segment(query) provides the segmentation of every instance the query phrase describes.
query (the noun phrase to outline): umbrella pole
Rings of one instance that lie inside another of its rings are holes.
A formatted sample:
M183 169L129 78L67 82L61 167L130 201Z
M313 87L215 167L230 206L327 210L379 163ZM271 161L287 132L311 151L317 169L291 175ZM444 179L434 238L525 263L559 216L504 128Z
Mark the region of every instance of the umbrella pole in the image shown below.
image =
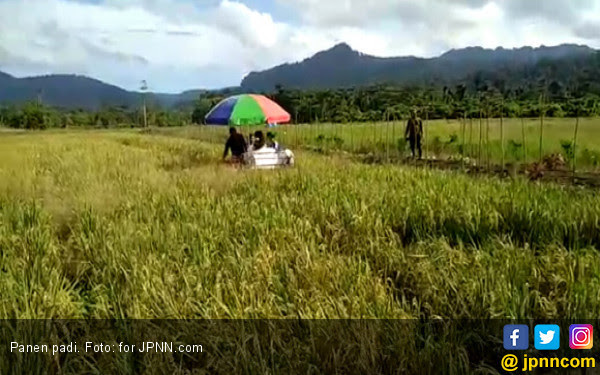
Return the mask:
M251 139L250 128L249 124L246 124L246 131L248 138L248 150L251 146Z

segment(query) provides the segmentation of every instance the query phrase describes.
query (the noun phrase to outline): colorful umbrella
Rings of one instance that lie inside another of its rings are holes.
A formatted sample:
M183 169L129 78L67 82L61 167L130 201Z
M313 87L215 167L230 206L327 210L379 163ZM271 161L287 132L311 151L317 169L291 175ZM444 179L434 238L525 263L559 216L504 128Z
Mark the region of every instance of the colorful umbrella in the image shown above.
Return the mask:
M276 123L285 123L290 121L290 114L285 111L276 103L264 96L251 94L243 94L230 97L223 100L219 103L206 115L205 120L207 124L224 125L262 125Z

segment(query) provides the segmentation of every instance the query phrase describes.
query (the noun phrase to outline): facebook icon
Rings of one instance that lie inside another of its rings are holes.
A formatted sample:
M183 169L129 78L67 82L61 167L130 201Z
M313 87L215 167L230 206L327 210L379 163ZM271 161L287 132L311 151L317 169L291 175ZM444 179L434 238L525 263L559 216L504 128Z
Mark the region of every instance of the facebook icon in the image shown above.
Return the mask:
M528 332L529 334L529 329L527 325L505 325L503 331L503 335L504 349L509 350L524 350L528 349L529 341Z

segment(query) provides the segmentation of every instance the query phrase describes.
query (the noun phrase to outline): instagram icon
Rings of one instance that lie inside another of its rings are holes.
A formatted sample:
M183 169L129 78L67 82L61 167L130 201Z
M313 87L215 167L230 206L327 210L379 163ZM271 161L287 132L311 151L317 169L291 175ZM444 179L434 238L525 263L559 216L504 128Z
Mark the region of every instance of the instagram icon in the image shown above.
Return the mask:
M591 349L593 346L593 329L592 325L586 324L577 324L569 326L569 345L571 349Z

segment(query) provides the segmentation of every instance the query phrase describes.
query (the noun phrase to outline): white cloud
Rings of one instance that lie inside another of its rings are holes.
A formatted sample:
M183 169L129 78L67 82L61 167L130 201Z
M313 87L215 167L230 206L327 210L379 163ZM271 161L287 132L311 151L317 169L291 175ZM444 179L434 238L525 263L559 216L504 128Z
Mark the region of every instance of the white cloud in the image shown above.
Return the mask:
M107 0L97 3L68 0L0 0L0 69L18 75L53 73L75 73L88 75L129 88L134 88L145 78L153 89L171 91L202 87L218 87L238 84L244 74L288 61L297 61L340 42L346 42L362 52L383 56L411 54L425 56L437 55L447 49L473 45L515 47L526 45L550 45L568 42L586 43L599 48L600 0L545 0L543 5L533 5L541 2L513 0L419 0L326 0L258 0L262 3L275 1L292 16L284 22L269 12L255 10L244 3L233 0Z
M503 46L508 48L529 45L576 43L589 44L595 47L600 46L600 35L593 35L593 23L588 22L584 30L580 24L591 14L595 14L594 21L600 22L600 0L546 0L542 2L515 0L418 0L387 0L375 1L353 0L277 0L293 11L298 12L303 22L325 33L347 36L350 45L356 48L367 44L363 51L385 56L413 54L423 56L439 55L446 49L478 45L489 48ZM349 27L363 31L363 36L358 33L355 37L342 32ZM367 42L366 36L370 36L371 41Z

